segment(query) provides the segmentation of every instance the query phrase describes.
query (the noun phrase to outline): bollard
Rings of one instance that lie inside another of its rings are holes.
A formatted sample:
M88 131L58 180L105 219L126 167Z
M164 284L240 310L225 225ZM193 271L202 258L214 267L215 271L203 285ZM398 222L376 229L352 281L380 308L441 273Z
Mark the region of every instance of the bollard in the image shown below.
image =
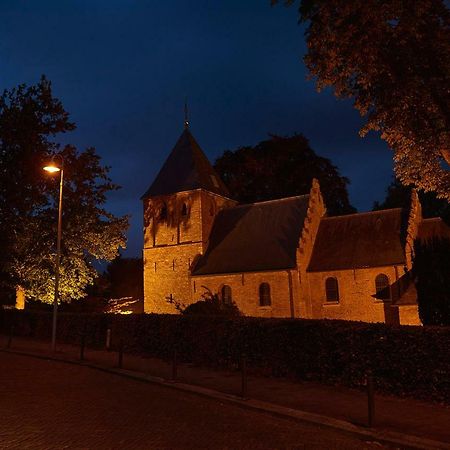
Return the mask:
M109 328L107 329L106 338L106 350L109 351L110 351L111 343L111 329Z
M12 343L12 339L14 331L14 325L11 325L10 330L9 337L8 335L7 347L8 349L11 348Z
M178 377L177 374L179 373L177 372L178 366L177 368L178 363L177 358L177 351L175 348L173 352L172 363L172 381L176 381Z
M123 366L123 339L120 339L119 347L118 360L118 368L120 368L120 370Z
M247 371L246 356L242 354L241 359L241 397L244 399L248 398L247 397Z
M368 371L366 377L367 392L368 408L368 427L372 427L374 423L375 415L375 408L374 391L374 387L373 376L371 372L372 371Z
M85 342L85 334L82 334L81 338L80 353L80 360L83 361L84 361Z

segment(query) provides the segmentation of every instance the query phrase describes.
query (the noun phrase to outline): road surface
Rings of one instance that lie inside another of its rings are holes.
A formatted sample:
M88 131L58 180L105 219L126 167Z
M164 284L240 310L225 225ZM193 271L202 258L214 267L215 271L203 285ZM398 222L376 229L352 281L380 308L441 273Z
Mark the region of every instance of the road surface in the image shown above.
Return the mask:
M191 449L377 449L385 448L377 443L365 442L351 436L329 429L279 418L164 387L140 382L84 367L0 352L0 449L7 449L174 449L178 448Z

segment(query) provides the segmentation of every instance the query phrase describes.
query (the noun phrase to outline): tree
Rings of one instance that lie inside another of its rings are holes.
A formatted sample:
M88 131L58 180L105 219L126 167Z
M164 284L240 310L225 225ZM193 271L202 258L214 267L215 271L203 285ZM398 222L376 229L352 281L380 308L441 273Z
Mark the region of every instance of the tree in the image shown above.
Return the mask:
M125 258L121 256L113 260L108 266L104 277L109 285L106 291L106 295L110 298L118 298L129 297L143 301L144 292L143 291L143 262L142 258Z
M316 79L318 91L331 86L337 97L354 99L354 107L368 120L359 133L363 136L372 130L379 132L394 152L395 169L397 177L405 184L413 184L419 189L436 192L438 198L450 199L450 54L450 13L445 0L301 0L299 8L301 21L307 22L306 37L308 50L304 60L311 74ZM295 0L285 0L285 4L295 4Z
M21 85L3 93L0 99L0 230L1 242L0 271L7 276L7 284L12 287L21 286L26 289L28 297L49 302L53 300L58 194L59 190L58 177L50 177L41 170L53 155L60 154L65 160L64 168L65 178L63 201L63 230L60 289L60 300L67 301L84 296L84 289L98 275L92 264L95 259L111 260L117 255L119 247L125 247L125 231L127 227L127 217L115 217L104 208L107 193L118 188L108 176L108 168L100 165L100 158L92 147L81 152L69 145L62 148L54 139L56 135L70 131L75 128L61 102L53 97L50 82L43 76L36 86Z
M424 325L450 325L450 239L435 239L425 242L417 241L415 245L415 253L413 269L415 274L419 308L419 313L421 320Z
M410 206L412 186L404 186L398 179L394 179L387 189L387 194L385 200L382 202L375 202L372 210L377 210L402 207L403 208L407 208ZM422 208L422 214L424 218L437 217L441 217L446 223L450 225L450 204L444 199L438 199L434 192L418 192Z
M234 151L225 151L223 155L217 159L214 167L229 189L232 198L244 203L262 201L309 193L313 177L318 178L329 214L342 214L354 212L354 208L350 205L347 191L348 179L339 175L338 169L327 159L316 155L310 147L308 141L303 135L299 134L289 137L281 137L272 135L269 140L263 141L253 147L241 147Z

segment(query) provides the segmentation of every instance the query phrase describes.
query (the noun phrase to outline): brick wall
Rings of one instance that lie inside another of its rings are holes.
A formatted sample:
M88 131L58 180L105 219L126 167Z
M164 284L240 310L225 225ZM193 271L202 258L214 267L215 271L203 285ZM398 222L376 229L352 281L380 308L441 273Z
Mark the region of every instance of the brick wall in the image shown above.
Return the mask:
M400 323L399 308L390 306L390 302L374 298L375 292L375 277L381 273L387 275L391 284L404 274L404 266L385 266L387 267L308 273L309 294L312 302L312 318L319 318L357 320L369 322L377 322ZM339 303L326 302L325 280L329 277L335 277L339 282ZM410 320L417 324L417 319L413 317L413 313L409 312L409 320L404 313L402 320L406 321Z
M145 312L168 313L177 313L176 308L166 300L170 298L185 305L192 303L190 284L190 268L195 258L205 250L215 215L223 208L236 203L228 199L199 189L199 190L178 193L171 195L155 197L144 200L144 308ZM161 214L164 207L166 211L166 217L162 219Z
M239 309L244 315L260 317L298 317L299 306L298 302L299 294L298 278L296 275L296 270L285 270L281 271L274 271L202 276L196 276L191 278L191 292L194 299L199 300L206 287L214 293L220 293L223 285L230 285L232 292L232 299L237 305ZM259 287L262 282L270 284L271 300L271 307L261 307L259 304Z
M320 189L318 181L314 178L311 186L310 197L307 214L303 228L296 256L298 270L296 275L298 278L300 287L298 301L299 305L299 309L297 317L312 318L313 316L311 299L309 293L307 278L307 268L311 257L321 218L326 214L326 209Z

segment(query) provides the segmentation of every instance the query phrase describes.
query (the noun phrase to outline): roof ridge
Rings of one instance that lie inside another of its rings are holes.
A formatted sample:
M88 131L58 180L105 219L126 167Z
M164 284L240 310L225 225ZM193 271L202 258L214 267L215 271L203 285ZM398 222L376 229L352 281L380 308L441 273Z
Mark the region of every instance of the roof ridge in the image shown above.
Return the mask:
M359 213L346 214L337 216L333 216L323 217L322 220L327 220L344 218L356 216L374 215L379 214L385 212L400 211L404 209L402 208L388 208L390 209L386 209L374 211L358 212Z
M296 196L285 197L278 199L267 200L258 202L248 203L238 205L233 208L235 208L251 206L264 204L278 202L286 201L296 199L302 198L309 197L310 194L304 194Z
M427 221L442 221L444 220L440 217L438 215L437 217L425 218L422 219L422 222Z

